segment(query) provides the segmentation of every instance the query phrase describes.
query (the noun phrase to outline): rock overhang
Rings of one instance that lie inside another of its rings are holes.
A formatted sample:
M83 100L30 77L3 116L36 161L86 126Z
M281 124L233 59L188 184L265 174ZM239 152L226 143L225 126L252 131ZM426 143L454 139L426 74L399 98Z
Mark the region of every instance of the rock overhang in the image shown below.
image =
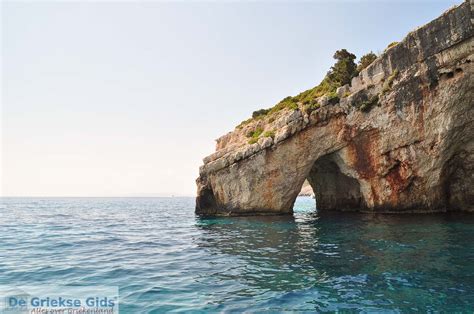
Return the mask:
M290 213L299 189L320 158L333 154L338 157L341 174L357 181L361 195L359 211L405 212L418 211L473 210L472 171L473 139L472 124L473 118L472 103L474 86L472 75L473 33L470 4L465 2L426 25L412 32L398 44L390 48L352 80L351 84L336 91L341 98L337 104L328 104L325 99L320 99L324 106L309 112L300 107L295 110L283 110L263 119L256 119L217 139L216 152L205 158L197 180L198 194L196 205L196 213L217 215L278 214ZM250 144L248 134L258 129L261 135ZM463 147L452 141L462 137ZM459 179L458 171L466 173L466 179ZM458 179L447 180L446 176ZM368 110L361 110L367 104Z

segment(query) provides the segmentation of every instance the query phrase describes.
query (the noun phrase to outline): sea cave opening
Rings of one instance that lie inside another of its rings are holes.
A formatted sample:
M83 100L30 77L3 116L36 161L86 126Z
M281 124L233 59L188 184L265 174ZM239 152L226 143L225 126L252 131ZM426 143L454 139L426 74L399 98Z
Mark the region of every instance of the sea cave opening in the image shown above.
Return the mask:
M300 196L314 197L315 203L314 210L318 211L325 210L356 210L361 208L362 199L361 189L358 180L344 173L338 164L334 155L326 155L315 161L301 189Z

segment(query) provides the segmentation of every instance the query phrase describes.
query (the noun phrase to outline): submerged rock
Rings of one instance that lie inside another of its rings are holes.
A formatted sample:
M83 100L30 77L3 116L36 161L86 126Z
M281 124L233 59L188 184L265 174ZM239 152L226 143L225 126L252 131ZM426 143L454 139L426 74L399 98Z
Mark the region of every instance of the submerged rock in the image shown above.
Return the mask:
M300 104L298 109L285 109L263 118L253 120L218 139L215 153L205 158L197 183L196 213L212 215L292 214L292 207L304 181L308 180L314 191L318 210L353 210L377 212L427 212L457 210L474 211L474 137L473 120L474 80L473 76L474 44L470 4L464 2L426 25L408 34L404 40L384 53L352 80L351 85L338 89L339 103L320 107L312 111L306 111ZM256 142L249 142L248 134L256 134L262 133Z

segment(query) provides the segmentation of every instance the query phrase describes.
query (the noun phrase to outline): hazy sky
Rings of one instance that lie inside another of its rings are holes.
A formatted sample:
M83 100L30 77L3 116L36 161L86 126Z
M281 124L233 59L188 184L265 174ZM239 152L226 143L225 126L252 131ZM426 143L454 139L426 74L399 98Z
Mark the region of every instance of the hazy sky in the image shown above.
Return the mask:
M192 2L2 2L2 150L2 196L112 196L195 195L195 181L202 158L213 152L216 138L231 130L254 110L271 106L287 95L294 95L317 84L333 62L332 56L335 50L345 48L359 56L368 51L383 51L389 42L401 40L406 33L438 16L449 7L462 1L327 1L306 2Z

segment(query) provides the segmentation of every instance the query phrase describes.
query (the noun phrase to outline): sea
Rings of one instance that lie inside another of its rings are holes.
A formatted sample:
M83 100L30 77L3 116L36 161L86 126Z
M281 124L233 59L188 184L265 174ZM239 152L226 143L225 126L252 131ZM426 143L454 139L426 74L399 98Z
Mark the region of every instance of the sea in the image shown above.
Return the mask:
M473 313L474 309L474 215L452 213L448 214L395 215L328 212L318 212L313 198L298 197L292 216L202 218L194 214L194 198L0 198L0 285L118 286L120 313L160 313L175 312L198 313L231 312L266 313L293 312L347 312L356 313L445 312Z

